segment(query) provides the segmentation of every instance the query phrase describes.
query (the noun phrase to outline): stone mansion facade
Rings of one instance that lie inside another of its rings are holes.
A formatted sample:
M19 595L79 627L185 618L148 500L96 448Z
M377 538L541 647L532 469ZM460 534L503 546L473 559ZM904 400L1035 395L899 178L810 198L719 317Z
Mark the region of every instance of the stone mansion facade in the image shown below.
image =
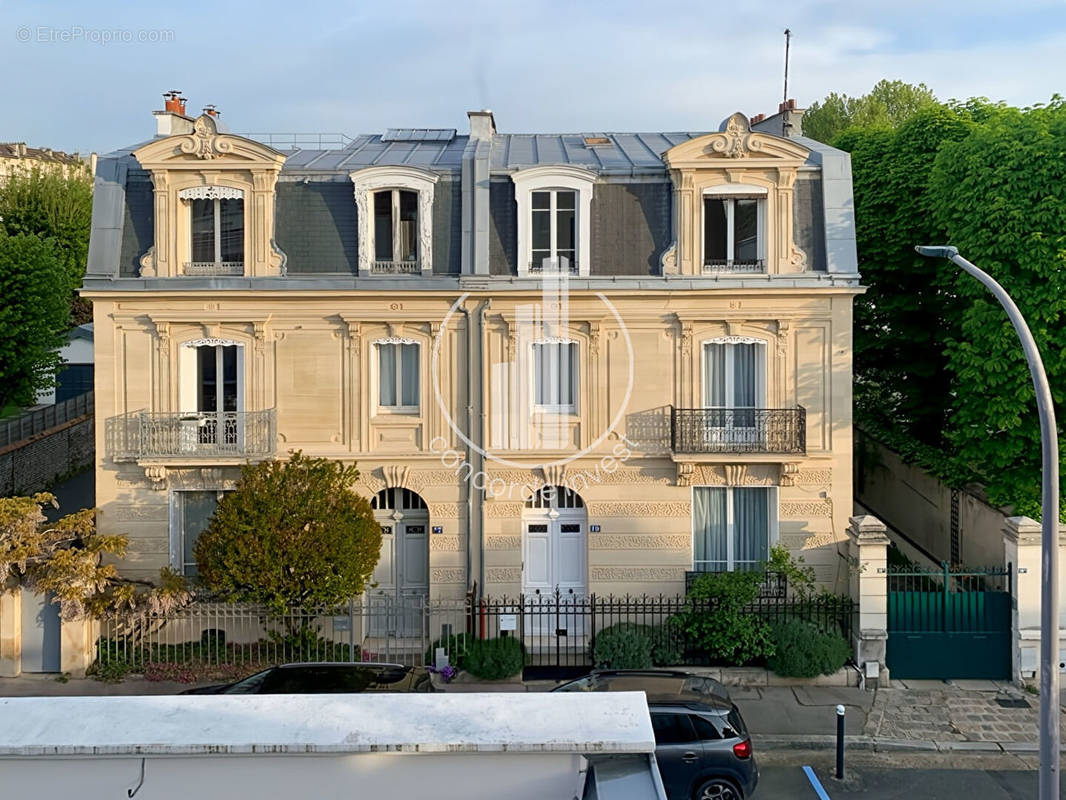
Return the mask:
M227 132L213 112L194 118L169 102L152 139L99 157L91 245L83 293L95 306L98 528L131 538L123 573L151 579L164 564L193 575L192 544L244 463L303 452L359 464L358 491L371 499L385 533L375 592L404 597L458 598L473 589L492 596L542 592L639 594L683 591L687 571L743 569L762 560L775 542L802 556L828 588L847 591L846 529L852 509L852 300L860 292L848 154L800 136L776 116L754 122L738 113L706 133L511 134L498 132L491 112L470 112L469 130L401 129L349 139L336 148L281 148Z

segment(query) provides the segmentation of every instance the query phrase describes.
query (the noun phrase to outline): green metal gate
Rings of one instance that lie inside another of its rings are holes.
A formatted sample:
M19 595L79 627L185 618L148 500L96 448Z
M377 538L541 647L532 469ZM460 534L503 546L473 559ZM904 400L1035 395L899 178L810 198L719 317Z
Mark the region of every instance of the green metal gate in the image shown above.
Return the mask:
M959 679L973 678L1006 679L1011 678L1011 567L974 568L951 567L945 562L939 570L909 566L888 568L888 636L886 660L892 676L900 678Z

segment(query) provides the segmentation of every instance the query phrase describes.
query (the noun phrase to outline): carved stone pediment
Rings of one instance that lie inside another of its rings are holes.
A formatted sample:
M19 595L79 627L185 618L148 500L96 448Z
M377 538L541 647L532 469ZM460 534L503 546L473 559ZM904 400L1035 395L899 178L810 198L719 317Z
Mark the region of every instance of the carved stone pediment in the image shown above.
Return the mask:
M743 113L738 112L725 119L718 132L704 135L678 145L667 151L662 158L670 168L692 167L702 165L709 166L709 162L720 162L721 166L735 165L749 160L800 163L805 161L809 152L807 148L791 140L752 130L748 119Z

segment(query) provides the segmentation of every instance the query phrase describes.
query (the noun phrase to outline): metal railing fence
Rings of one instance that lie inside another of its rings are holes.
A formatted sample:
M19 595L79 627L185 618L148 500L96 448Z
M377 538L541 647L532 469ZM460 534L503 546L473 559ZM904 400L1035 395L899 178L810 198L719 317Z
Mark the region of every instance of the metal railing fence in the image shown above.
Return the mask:
M85 415L91 415L94 411L94 392L90 391L53 405L31 410L10 419L0 421L0 447L5 447L23 441L43 432Z
M785 409L731 408L671 408L671 449L679 453L771 453L802 454L806 452L806 416L804 407Z
M276 450L276 417L274 409L258 411L211 413L207 412L134 412L106 419L105 436L108 454L116 460L159 457L236 456L270 456Z

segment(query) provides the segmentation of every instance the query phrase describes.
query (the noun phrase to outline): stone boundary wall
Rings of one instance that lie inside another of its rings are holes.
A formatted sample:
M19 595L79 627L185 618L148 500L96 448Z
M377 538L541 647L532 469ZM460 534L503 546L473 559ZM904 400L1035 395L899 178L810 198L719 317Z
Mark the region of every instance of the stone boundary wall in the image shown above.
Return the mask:
M63 476L93 467L95 455L94 420L92 413L62 424L22 442L0 449L0 496L26 495L43 490Z

